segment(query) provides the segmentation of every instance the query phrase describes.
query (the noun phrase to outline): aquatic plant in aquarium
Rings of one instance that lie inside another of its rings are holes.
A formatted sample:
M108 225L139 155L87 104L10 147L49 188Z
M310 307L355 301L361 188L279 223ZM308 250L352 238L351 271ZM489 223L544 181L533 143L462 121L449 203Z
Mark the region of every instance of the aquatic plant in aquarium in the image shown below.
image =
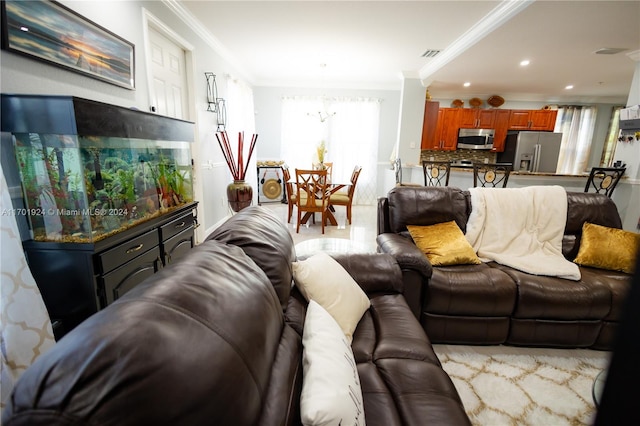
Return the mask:
M21 175L27 214L30 221L33 239L38 241L95 242L177 208L193 200L190 142L149 140L145 139L29 133L13 133L16 158Z

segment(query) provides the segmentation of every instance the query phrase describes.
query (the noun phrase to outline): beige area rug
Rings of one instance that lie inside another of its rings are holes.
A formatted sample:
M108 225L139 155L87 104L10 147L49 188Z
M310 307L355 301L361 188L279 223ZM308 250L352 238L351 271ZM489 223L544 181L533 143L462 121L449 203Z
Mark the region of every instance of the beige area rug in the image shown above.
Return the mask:
M611 353L607 352L579 349L522 348L503 346L485 346L441 345L433 344L434 349L458 391L473 425L533 425L537 426L566 425L592 425L596 413L592 393L592 385L597 374L607 368Z

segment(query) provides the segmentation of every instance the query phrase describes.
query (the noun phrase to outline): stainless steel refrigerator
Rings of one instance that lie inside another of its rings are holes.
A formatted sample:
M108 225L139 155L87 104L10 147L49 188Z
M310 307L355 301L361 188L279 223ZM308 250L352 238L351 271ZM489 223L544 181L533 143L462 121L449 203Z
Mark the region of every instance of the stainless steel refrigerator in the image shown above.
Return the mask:
M504 152L498 153L497 158L497 162L505 162L512 163L514 171L556 173L562 137L562 133L526 131L520 131L518 132L509 132L506 139Z

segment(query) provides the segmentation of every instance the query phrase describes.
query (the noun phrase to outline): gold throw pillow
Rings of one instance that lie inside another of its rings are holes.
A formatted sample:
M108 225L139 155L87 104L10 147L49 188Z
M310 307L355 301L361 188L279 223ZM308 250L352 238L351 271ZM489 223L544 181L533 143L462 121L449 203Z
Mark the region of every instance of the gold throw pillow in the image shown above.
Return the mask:
M415 226L411 225L407 226L409 232L416 245L427 257L433 266L457 265L462 264L481 264L480 260L460 229L455 221L452 221L428 226Z
M582 229L582 235L578 254L574 261L575 263L585 266L616 271L620 271L631 274L635 266L636 257L640 243L640 234L620 229L612 228L585 222Z

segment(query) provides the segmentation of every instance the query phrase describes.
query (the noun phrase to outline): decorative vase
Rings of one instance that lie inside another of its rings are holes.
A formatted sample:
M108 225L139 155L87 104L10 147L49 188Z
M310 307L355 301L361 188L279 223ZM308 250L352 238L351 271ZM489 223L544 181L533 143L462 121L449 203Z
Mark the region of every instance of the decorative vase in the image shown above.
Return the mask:
M234 212L238 212L243 209L251 205L253 194L253 189L251 185L242 180L235 180L227 186L227 196L230 207Z

